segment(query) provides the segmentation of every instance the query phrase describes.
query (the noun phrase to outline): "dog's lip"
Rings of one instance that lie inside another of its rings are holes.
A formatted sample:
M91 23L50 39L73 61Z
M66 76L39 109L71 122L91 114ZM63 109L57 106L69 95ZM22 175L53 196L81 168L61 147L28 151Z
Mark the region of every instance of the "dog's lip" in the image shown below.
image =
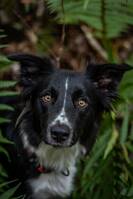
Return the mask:
M67 144L56 143L50 142L46 140L44 142L47 144L56 148L63 148L70 147L74 144L73 143Z

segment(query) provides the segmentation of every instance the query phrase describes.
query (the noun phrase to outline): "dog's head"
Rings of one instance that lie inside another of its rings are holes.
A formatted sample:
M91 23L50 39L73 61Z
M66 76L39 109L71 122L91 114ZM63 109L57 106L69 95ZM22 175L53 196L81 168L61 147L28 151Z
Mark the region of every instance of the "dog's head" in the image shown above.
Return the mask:
M48 58L42 58L31 55L21 54L17 54L9 57L12 61L13 60L20 62L21 66L21 71L20 82L23 88L23 93L25 97L26 101L30 101L30 110L33 116L31 128L33 128L39 139L50 145L58 147L66 147L74 145L77 141L84 137L85 141L89 140L93 136L92 134L99 122L102 112L110 110L112 101L114 101L117 97L117 88L120 81L125 71L129 70L131 68L129 66L124 64L122 65L111 64L97 65L92 65L88 66L84 72L80 73L61 69L56 69Z

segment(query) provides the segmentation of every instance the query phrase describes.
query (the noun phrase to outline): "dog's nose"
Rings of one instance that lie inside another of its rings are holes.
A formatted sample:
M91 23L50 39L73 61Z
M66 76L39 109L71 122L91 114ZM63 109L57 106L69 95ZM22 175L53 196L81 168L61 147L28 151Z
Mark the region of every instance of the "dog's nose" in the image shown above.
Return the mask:
M63 142L67 140L70 134L70 130L69 127L65 126L67 125L63 125L57 126L59 125L55 125L51 127L51 136L53 140L59 143Z

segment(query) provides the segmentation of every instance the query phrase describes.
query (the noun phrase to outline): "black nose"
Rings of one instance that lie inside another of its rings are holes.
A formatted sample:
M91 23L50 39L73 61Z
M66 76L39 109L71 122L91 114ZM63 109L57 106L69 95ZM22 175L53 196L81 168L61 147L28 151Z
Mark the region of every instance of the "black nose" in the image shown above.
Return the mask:
M61 143L65 141L69 138L70 132L69 126L68 128L66 125L59 125L61 126L57 125L55 125L51 127L51 135L52 139L58 143Z

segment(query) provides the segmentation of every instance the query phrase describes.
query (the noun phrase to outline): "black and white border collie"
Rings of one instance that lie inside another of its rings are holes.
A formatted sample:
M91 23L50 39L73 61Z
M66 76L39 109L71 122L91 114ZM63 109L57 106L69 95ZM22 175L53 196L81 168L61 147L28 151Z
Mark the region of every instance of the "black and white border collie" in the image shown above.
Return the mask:
M24 54L15 54L8 57L9 59L19 62L21 67L20 80L20 84L22 87L22 100L23 104L21 110L17 112L18 116L14 125L14 130L10 133L10 137L14 140L16 147L16 152L13 153L13 158L15 162L14 174L18 169L18 173L25 182L28 190L27 198L31 199L48 199L68 197L73 189L73 183L76 170L76 161L83 155L87 154L95 141L103 112L111 110L112 103L117 97L117 87L125 71L130 69L129 65L123 64L119 65L115 64L89 65L84 72L77 72L56 68L48 58L41 58L37 56Z

